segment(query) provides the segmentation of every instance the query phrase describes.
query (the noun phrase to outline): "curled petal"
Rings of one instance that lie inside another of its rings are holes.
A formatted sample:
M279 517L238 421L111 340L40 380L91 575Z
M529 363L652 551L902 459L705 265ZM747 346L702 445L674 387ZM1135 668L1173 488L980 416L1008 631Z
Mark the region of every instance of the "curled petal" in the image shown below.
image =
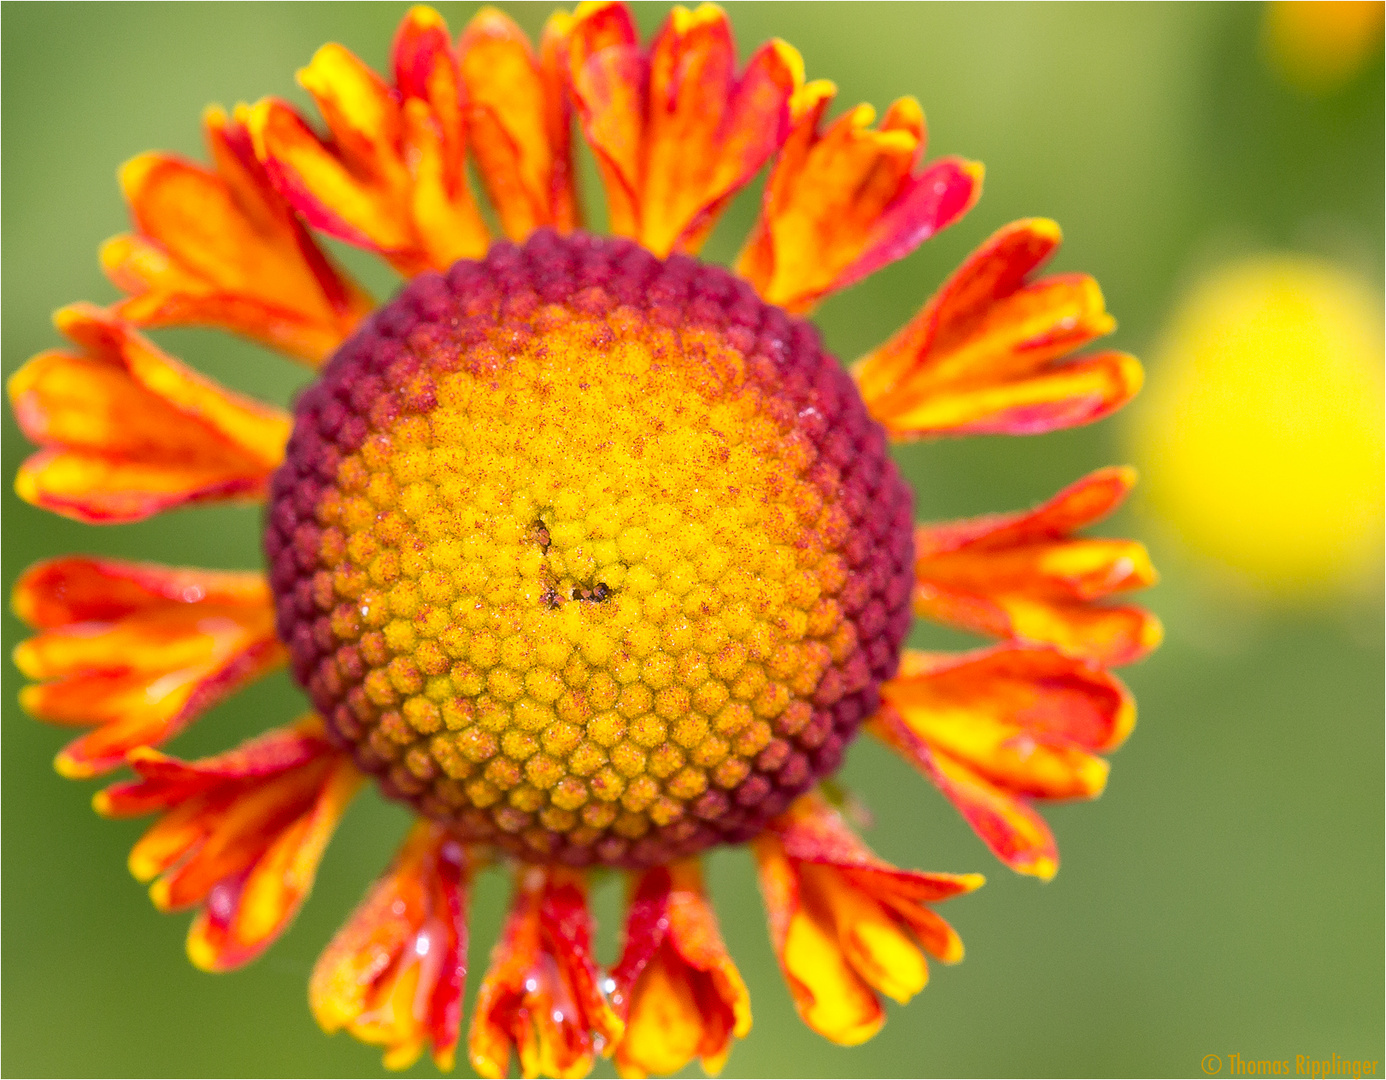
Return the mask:
M877 990L903 1003L922 989L929 979L925 951L948 964L962 959L962 941L929 905L981 886L981 875L932 874L899 870L872 854L817 794L801 798L754 843L759 878L769 917L772 942L801 1018L812 1028L838 1044L854 1045L872 1037L885 1021Z
M976 633L1051 644L1104 664L1122 664L1141 658L1158 645L1162 632L1157 618L1136 606L1106 606L1096 601L1155 583L1156 575L1144 547L1137 542L1076 537L1073 531L1112 512L1135 483L1135 471L1125 467L1096 470L1034 510L917 527L916 534L916 582L913 605L918 614Z
M1121 407L1139 390L1143 376L1139 362L1125 353L1107 351L1072 360L1070 353L1115 328L1096 282L1084 274L1067 274L1032 280L1060 243L1059 226L1045 219L1027 219L1000 229L962 265L915 317L889 341L857 363L853 371L871 414L897 438L988 433L1036 434L1096 421Z
M326 359L372 307L371 298L325 256L272 185L253 152L246 126L248 110L240 105L231 119L221 108L209 108L203 118L214 167L209 169L167 154L142 154L121 169L120 179L137 231L112 238L101 249L102 266L113 282L130 295L114 307L118 314L139 326L201 325L225 328L314 364Z
M625 1027L601 989L601 974L591 954L591 923L582 876L557 868L528 867L519 873L506 924L492 954L491 964L479 990L468 1041L472 1067L485 1078L505 1076L513 1046L525 1076L580 1077L589 1073L597 1053L611 1054Z
M483 8L471 21L458 43L459 71L465 89L467 129L477 169L508 237L518 242L543 225L567 234L579 223L571 140L571 107L564 89L567 35L572 19L564 12L555 13L546 24L537 59L523 32L509 17L492 8Z
M481 256L490 240L468 188L465 171L465 127L461 109L457 67L442 18L427 7L414 7L407 13L397 35L394 50L395 87L390 86L350 52L338 44L324 45L298 74L299 83L312 95L329 131L324 140L285 102L268 98L249 110L248 124L256 153L275 187L309 225L350 243L379 253L404 275L449 267L457 258Z
M917 170L925 146L924 116L913 97L894 102L876 129L874 108L859 104L820 132L820 123L837 90L831 83L819 81L803 87L793 100L794 124L767 181L760 217L737 263L737 271L753 283L764 299L796 313L808 310L825 294L843 289L914 250L920 243L960 218L981 195L982 165L948 157Z
M120 767L131 749L162 744L222 699L284 663L286 653L275 637L272 598L262 574L222 573L69 556L37 564L21 576L14 590L13 607L21 619L42 632L22 642L14 652L14 663L27 678L46 681L22 689L19 702L31 714L54 723L95 727L60 751L54 765L66 777L89 777Z
M9 379L8 390L17 420L27 438L44 448L20 466L15 490L27 501L78 520L95 523L135 521L167 509L198 502L263 498L269 475L281 460L292 422L282 411L229 392L162 353L123 319L86 303L60 309L54 316L57 327L79 348L74 351L48 351L33 358Z
M387 1068L408 1068L430 1042L437 1067L447 1072L452 1068L459 1032L466 971L468 887L472 869L465 848L439 825L421 820L414 826L390 869L376 884L319 958L310 981L309 1001L316 1019L329 1035L344 1028L361 1041L386 1047L384 1062Z
M293 727L272 731L229 752L195 762L183 762L150 749L135 749L128 760L141 779L115 784L98 793L93 803L101 814L118 818L158 812L161 816L132 849L129 861L132 874L140 881L151 881L150 894L155 906L164 912L199 906L187 940L188 955L196 967L210 971L230 970L254 960L288 925L312 887L318 863L343 812L363 779L346 754L328 743L318 719L311 716Z
M1048 880L1057 872L1059 856L1053 836L1043 819L1024 798L992 782L962 762L931 746L892 707L886 707L870 722L870 730L909 761L933 782L958 809L971 827L997 857L1013 870Z
M570 88L580 122L598 161L606 189L612 232L634 238L661 257L675 251L696 252L727 203L779 149L790 132L791 102L804 84L800 54L780 40L772 41L756 52L738 76L730 23L719 7L705 3L692 12L676 6L647 51L642 51L633 22L624 4L607 3L580 6L568 38Z
M733 1037L744 1037L751 1027L750 1001L744 982L727 952L705 894L697 862L683 862L646 871L632 884L622 956L612 973L613 1001L627 1022L626 1032L616 1050L616 1063L622 1076L668 1075L678 1071L696 1056L710 1075L720 1070L730 1051Z

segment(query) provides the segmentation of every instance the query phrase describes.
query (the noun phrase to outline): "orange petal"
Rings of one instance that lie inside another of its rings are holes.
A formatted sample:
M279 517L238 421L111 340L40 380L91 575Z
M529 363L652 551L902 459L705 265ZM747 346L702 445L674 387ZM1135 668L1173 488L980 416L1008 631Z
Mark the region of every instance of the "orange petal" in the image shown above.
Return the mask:
M805 863L800 868L803 889L812 895L831 921L837 939L848 962L869 986L903 1004L924 988L928 980L928 967L923 953L896 919L893 911L862 889L847 875L827 866Z
M36 356L10 378L8 389L19 425L30 439L46 449L22 465L15 487L23 499L78 519L95 522L137 520L163 509L201 501L262 496L269 476L281 459L292 421L282 411L230 393L163 354L124 321L88 304L62 308L54 317L59 329L82 349L81 353L50 351Z
M820 796L801 796L774 824L789 857L798 861L830 866L840 869L878 899L893 898L916 904L932 903L973 891L984 883L981 875L935 873L900 869L874 855Z
M910 728L934 748L965 763L1002 788L1037 798L1093 798L1103 790L1108 770L1106 762L1089 752L1115 749L1134 726L1134 702L1116 678L1086 662L1051 649L1012 645L955 656L906 652L898 675L882 688L883 700L897 711Z
M921 526L916 535L916 550L920 557L942 554L968 547L992 549L1063 538L1077 529L1103 519L1120 506L1136 483L1137 472L1129 467L1105 467L1092 472L1033 509L1006 514L989 515L942 524Z
M71 636L56 631L22 643L15 662L30 677L48 675L74 664L88 664L81 672L23 689L19 702L32 715L58 724L95 725L95 730L64 747L54 764L65 777L83 778L107 772L124 764L127 753L137 747L159 745L180 732L211 706L285 663L284 649L276 640L269 620L260 628L230 622L212 632L185 619L142 620L133 616L126 624L84 640L80 636L90 625L76 628ZM111 662L117 655L108 650L128 647L131 669L142 663L146 670L100 670L92 665ZM80 648L67 648L76 640Z
M284 102L266 98L247 115L255 150L277 190L315 228L382 255L402 274L413 275L427 269L445 269L458 258L481 256L490 241L468 188L463 161L465 130L459 102L459 77L441 17L426 7L415 7L407 14L396 39L394 89L340 44L325 44L298 74L299 83L312 95L327 126L330 138L323 140Z
M621 959L612 971L613 1002L627 1020L626 1032L616 1050L617 1068L623 1076L675 1073L697 1055L710 1075L719 1070L730 1052L732 1037L745 1037L752 1023L746 986L726 950L704 890L697 862L688 861L646 871L633 883Z
M151 898L162 911L201 904L189 933L187 948L194 965L207 970L228 970L253 960L289 923L310 890L322 854L339 818L363 779L346 754L328 744L316 719L265 735L227 754L187 764L150 750L135 750L129 760L143 779L111 786L96 798L98 811L117 816L161 810L163 815L131 851L131 871L141 880L157 877L150 888Z
M646 53L642 51L628 10L621 4L580 5L568 38L570 88L580 122L598 161L607 193L611 231L635 239L661 257L675 250L696 252L730 198L745 185L782 144L790 131L791 101L803 85L802 59L790 46L776 39L756 52L738 77L730 22L717 6L705 3L693 12L676 6Z
M1125 663L1143 656L1159 643L1161 632L1158 620L1140 608L1100 606L1092 601L1152 584L1157 578L1144 547L1136 542L1072 537L1072 531L1111 512L1135 482L1133 469L1103 469L1090 474L1035 510L919 527L916 531L915 612L973 632L1050 643L1107 664Z
M997 786L949 755L935 751L892 708L883 708L870 723L869 730L895 749L937 785L992 852L1011 869L1049 880L1058 870L1058 851L1052 834L1043 820L1024 799Z
M39 562L22 573L13 590L12 607L18 617L31 627L47 629L75 622L112 621L132 613L174 605L207 603L219 606L260 609L271 601L264 575L257 572L223 572L171 567L154 564L71 556Z
M1043 219L1028 219L1004 227L975 252L913 319L889 341L857 363L853 370L871 413L896 438L987 433L1034 434L1096 421L1125 404L1139 390L1143 376L1139 362L1125 353L1111 352L1065 361L1069 353L1114 329L1096 282L1086 275L1067 274L1030 282L1030 276L1059 246L1058 225Z
M1027 279L1050 259L1061 243L1061 229L1049 219L1023 219L1002 227L963 262L914 318L885 345L857 364L855 374L863 396L872 401L892 391L916 366L916 357L927 352L934 340L952 342L965 338L970 327L984 317L994 303L1022 289Z
M773 167L766 186L761 216L737 264L737 271L753 283L766 300L795 312L807 311L823 294L847 287L913 250L918 244L963 216L980 194L982 171L980 164L947 157L916 173L925 142L923 114L914 98L903 98L892 104L878 128L871 128L876 112L868 105L858 105L820 132L819 125L836 89L829 83L813 83L794 96L795 127Z
M336 348L372 306L370 298L320 251L284 201L275 193L264 170L255 159L244 123L247 110L240 106L233 121L221 109L210 108L203 117L215 169L208 169L167 154L142 154L126 164L119 175L138 232L115 237L102 247L101 259L107 275L131 296L116 306L117 313L140 326L201 325L228 329L312 363L320 362Z
M512 1046L519 1057L522 1072L528 1076L581 1077L591 1070L597 1052L611 1053L625 1028L599 987L600 973L591 954L591 924L582 877L572 871L532 866L520 872L506 925L493 951L491 964L478 993L468 1042L472 1067L483 1077L505 1076Z
M772 943L801 1019L814 1030L840 1045L857 1045L873 1037L884 1024L884 1012L874 992L849 963L830 921L803 907L797 868L785 855L780 840L768 831L752 841L761 890L769 915Z
M885 1018L872 988L903 1001L923 987L928 975L920 944L949 963L961 958L961 946L954 933L926 905L980 887L981 875L930 874L900 870L873 855L818 795L801 797L755 841L755 853L770 920L772 941L801 1016L813 1029L846 1046L864 1041L877 1031Z
M736 72L736 51L729 20L721 9L706 3L692 12L676 6L652 43L648 63L649 80L640 193L640 231L636 239L660 256L674 250L697 251L727 201L753 177L785 141L790 125L789 102L803 84L803 62L796 50L782 41L772 41L753 54L739 78Z
M910 438L933 435L1040 434L1095 422L1118 410L1135 396L1143 382L1143 369L1137 359L1123 352L1105 352L1051 366L1037 374L981 386L952 386L930 394L916 406L892 415L869 404L873 415L895 437Z
M564 51L571 17L561 11L551 16L542 37L540 57L536 59L523 32L509 17L492 8L483 8L469 23L458 44L459 67L466 94L468 132L477 169L508 237L519 242L535 229L547 225L567 234L579 223L572 157L570 104L564 91Z
M599 2L580 6L568 34L569 90L582 129L596 158L606 192L610 232L631 237L639 236L640 155L643 131L644 87L647 65L639 46L639 36L628 8L621 2Z
M411 1064L430 1040L438 1067L450 1071L459 1031L467 949L467 895L471 870L466 851L443 827L423 820L415 824L389 871L376 884L319 958L310 983L310 1005L319 1023L328 1034L346 1027L357 1039L386 1047L385 1067L404 1068Z
M289 924L312 888L318 865L342 814L364 779L345 756L340 756L327 773L308 811L279 833L240 882L217 882L190 929L187 941L188 954L195 966L208 971L225 971L240 967L257 957Z
M20 619L44 631L18 645L13 656L17 667L29 678L51 680L20 691L21 705L33 715L59 724L96 725L96 730L68 745L55 762L63 775L85 778L120 766L131 749L165 742L220 700L284 663L285 654L275 635L272 601L262 574L226 574L84 558L62 558L32 566L16 584L12 605Z
M113 784L95 795L93 807L104 816L123 818L176 808L195 796L215 791L235 795L238 783L277 777L306 767L328 755L332 748L324 736L321 721L312 715L289 727L275 729L220 754L188 763L145 747L134 752L128 760L141 779Z

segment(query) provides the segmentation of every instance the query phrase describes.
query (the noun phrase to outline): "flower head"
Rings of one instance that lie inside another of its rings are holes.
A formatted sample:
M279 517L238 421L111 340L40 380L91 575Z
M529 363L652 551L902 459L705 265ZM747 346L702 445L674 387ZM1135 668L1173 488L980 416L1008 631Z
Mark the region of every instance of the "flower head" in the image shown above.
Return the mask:
M342 810L365 778L417 815L396 859L319 959L309 992L320 1025L384 1047L388 1067L408 1066L426 1049L447 1069L460 1042L470 884L491 863L513 874L512 905L471 1016L467 1056L482 1075L584 1076L600 1053L629 1076L676 1071L696 1057L713 1073L752 1026L748 990L723 943L697 858L716 845L750 845L758 865L776 952L804 1021L837 1043L862 1042L884 1022L878 993L904 1002L927 983L927 956L957 962L962 942L932 906L978 887L980 876L902 871L873 855L818 793L864 726L924 771L1006 864L1049 877L1058 852L1031 800L1095 797L1135 716L1128 693L1104 667L1136 660L1158 642L1159 623L1138 608L1104 601L1154 580L1141 545L1074 535L1112 509L1134 481L1128 470L1100 470L1033 511L920 527L888 441L947 435L1046 432L1106 417L1138 389L1140 366L1122 352L1071 355L1114 326L1090 277L1037 274L1059 241L1053 222L1026 220L1000 229L895 336L845 370L803 317L820 300L900 258L974 206L982 167L957 157L925 161L924 115L913 98L828 116L836 91L778 39L739 63L728 17L714 6L675 10L647 44L622 3L589 3L552 16L536 46L502 13L483 9L455 41L438 13L417 6L402 21L384 77L333 43L298 73L325 128L277 98L204 114L210 164L144 154L121 171L134 226L101 252L122 301L62 308L56 321L73 346L35 356L9 383L16 416L40 450L19 470L21 496L86 523L133 521L202 502L264 502L265 576L71 557L39 564L16 587L15 609L38 633L18 649L26 708L47 721L93 728L60 754L59 769L73 777L134 769L96 797L103 814L159 816L130 858L160 909L199 907L188 949L198 966L221 971L253 960L294 917ZM320 369L289 415L221 388L162 352L143 332L176 325L219 326ZM219 755L187 763L155 750L232 691L286 662L316 712ZM694 258L731 198L764 171L760 215L732 271ZM594 953L589 870L625 872L629 888L623 950L609 972ZM370 251L410 281L379 307L319 246L319 235ZM953 656L902 652L913 613L1002 640L995 648ZM575 131L596 155L613 237L585 232L573 165ZM483 197L507 238L491 237Z

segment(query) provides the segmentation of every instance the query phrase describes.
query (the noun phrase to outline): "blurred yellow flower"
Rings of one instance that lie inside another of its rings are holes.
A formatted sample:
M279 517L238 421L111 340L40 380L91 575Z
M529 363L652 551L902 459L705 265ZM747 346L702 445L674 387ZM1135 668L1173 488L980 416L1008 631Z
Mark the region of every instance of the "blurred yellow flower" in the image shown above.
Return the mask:
M1264 21L1265 44L1271 62L1286 81L1306 92L1318 94L1336 90L1356 76L1380 48L1386 4L1379 0L1275 0L1267 5Z
M1251 583L1283 597L1310 598L1363 582L1380 560L1383 514L1383 339L1381 292L1362 279L1329 264L1298 255L1255 257L1221 267L1199 281L1177 308L1151 371L1147 392L1129 429L1134 455L1145 464L1148 504L1196 551L1217 561Z

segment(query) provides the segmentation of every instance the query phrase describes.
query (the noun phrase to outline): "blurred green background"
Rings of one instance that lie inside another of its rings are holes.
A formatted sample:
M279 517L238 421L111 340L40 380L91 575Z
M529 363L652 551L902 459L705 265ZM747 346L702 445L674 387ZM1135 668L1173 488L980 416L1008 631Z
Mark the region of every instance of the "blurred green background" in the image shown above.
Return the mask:
M987 872L987 888L946 908L969 950L865 1047L830 1046L798 1023L769 947L749 857L741 851L714 854L709 873L726 938L754 996L755 1030L730 1058L728 1075L1198 1075L1203 1056L1383 1058L1383 642L1379 589L1286 607L1244 596L1133 509L1105 528L1149 540L1166 577L1147 599L1166 621L1168 641L1151 660L1122 672L1140 701L1140 720L1101 801L1047 810L1064 855L1060 875L1046 886L1000 868L933 789L876 745L856 745L844 775L876 814L868 839L888 859L930 869ZM1067 236L1057 267L1096 274L1121 325L1113 343L1148 356L1183 285L1209 261L1263 248L1310 252L1362 272L1379 296L1383 250L1383 79L1380 55L1333 93L1306 95L1285 84L1264 62L1260 5L731 5L742 51L778 34L803 51L809 75L837 81L840 106L916 94L931 120L931 154L961 153L987 163L986 194L966 220L904 261L824 305L817 321L837 354L852 358L900 325L968 250L1004 221L1036 213L1058 218ZM94 786L61 781L48 766L66 734L28 720L14 704L20 678L6 662L3 729L3 1071L10 1075L322 1075L378 1073L378 1051L319 1034L307 1010L305 983L316 955L394 849L407 817L370 794L353 806L326 857L312 901L279 945L246 971L215 977L194 972L182 954L186 917L158 916L123 864L140 822L101 822L86 804ZM305 104L292 75L322 41L339 40L380 69L404 5L7 4L3 8L3 361L6 374L57 339L48 314L66 301L115 299L96 264L97 243L127 226L113 170L137 151L161 147L200 156L199 108L276 93ZM1037 439L978 439L901 448L923 518L1029 506L1089 469L1124 457L1121 420ZM19 504L5 482L4 583L40 556L79 551L231 568L259 565L258 518L254 509L202 509L108 530L80 526ZM287 402L305 373L274 356L206 331L158 333L169 349L231 385ZM221 707L173 744L178 754L204 754L297 714L302 698L281 675ZM475 890L470 988L474 991L501 917L506 885L492 873ZM733 255L756 209L752 192L734 206L705 253L719 261ZM611 881L595 893L605 958L612 958L620 900ZM6 411L3 473L11 478L26 448ZM533 32L549 7L509 8ZM389 274L347 257L386 296ZM665 17L660 5L636 11L647 34ZM455 32L475 7L442 5ZM6 614L7 651L23 630ZM588 205L600 207L588 163Z

